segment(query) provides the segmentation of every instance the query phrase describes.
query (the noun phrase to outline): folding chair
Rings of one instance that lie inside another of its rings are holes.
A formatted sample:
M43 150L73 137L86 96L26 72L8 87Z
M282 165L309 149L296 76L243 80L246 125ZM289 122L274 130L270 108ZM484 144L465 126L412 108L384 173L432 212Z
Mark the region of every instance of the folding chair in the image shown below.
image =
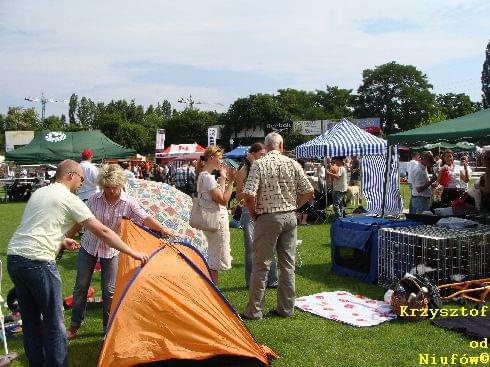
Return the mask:
M323 224L328 222L330 218L330 215L328 211L327 198L327 197L326 193L316 192L315 193L315 200L313 208L313 212L315 216L315 225L319 222L323 223Z

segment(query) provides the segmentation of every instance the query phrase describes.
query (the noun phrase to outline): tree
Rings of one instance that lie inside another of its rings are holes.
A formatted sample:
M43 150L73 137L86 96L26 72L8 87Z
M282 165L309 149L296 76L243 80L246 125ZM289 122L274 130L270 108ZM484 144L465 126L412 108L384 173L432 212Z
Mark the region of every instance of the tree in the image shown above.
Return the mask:
M447 117L447 119L451 119L466 115L475 111L475 105L470 99L470 97L463 93L457 94L452 93L448 93L443 95L441 94L436 97L436 101L439 109L441 113Z
M38 125L39 117L34 108L23 109L22 107L9 107L7 114L4 120L4 131L11 130L36 130L40 127Z
M279 94L275 96L275 98L283 109L288 112L293 120L319 120L325 118L325 113L322 107L317 102L317 95L313 92L309 92L301 90L291 89L278 89Z
M265 129L267 124L283 123L291 121L291 114L279 103L277 99L270 95L266 94L257 94L244 98L240 98L235 101L224 115L220 119L220 123L225 125L222 131L224 139L228 139L244 129L251 129L260 128Z
M141 105L137 105L135 104L135 100L133 99L128 107L127 106L126 113L126 120L130 122L140 124L143 122L145 113L143 108Z
M155 112L160 116L165 119L166 119L170 118L172 114L172 110L171 105L169 101L165 99L162 103L158 102L156 109L155 107Z
M64 126L64 122L63 121L60 117L52 115L46 118L42 121L41 125L43 130L59 131L63 130Z
M322 107L325 117L329 119L338 119L352 116L354 108L354 97L352 94L352 89L345 89L334 86L327 86L325 91L316 90L316 104Z
M120 126L126 121L122 118L120 114L116 112L105 112L101 117L100 121L98 123L98 127L101 131L101 132L107 136L111 139L116 141L115 139L119 130Z
M295 148L295 147L304 143L310 140L311 140L311 136L306 136L301 134L301 129L296 128L292 128L290 132L281 133L282 136L284 141L284 148L287 150L291 150Z
M428 118L434 109L435 97L430 91L432 85L427 81L427 76L411 65L400 65L393 61L379 66L374 69L367 69L363 71L363 83L358 89L356 112L356 117L380 117L384 128L388 133L398 126L402 130L412 129L420 121Z
M183 111L175 112L170 119L166 120L164 127L166 130L166 144L192 143L196 142L203 146L207 146L207 130L209 126L217 124L217 120L218 116L216 112L202 111L195 109L186 109Z
M484 109L490 108L490 41L489 41L486 48L486 56L483 65L482 75L481 79L482 83L482 103Z
M139 153L145 153L144 149L147 143L148 135L146 129L142 125L129 123L130 122L124 122L120 125L114 140L121 145L135 149Z
M446 115L439 110L434 113L430 114L428 118L420 121L417 123L415 127L420 127L438 122L443 121L448 119L447 115Z
M69 123L72 124L76 124L76 112L78 104L78 96L74 93L73 93L70 98L69 103Z
M87 97L82 97L78 106L77 115L79 123L85 128L92 129L95 124L96 107L94 102L90 99L85 98Z

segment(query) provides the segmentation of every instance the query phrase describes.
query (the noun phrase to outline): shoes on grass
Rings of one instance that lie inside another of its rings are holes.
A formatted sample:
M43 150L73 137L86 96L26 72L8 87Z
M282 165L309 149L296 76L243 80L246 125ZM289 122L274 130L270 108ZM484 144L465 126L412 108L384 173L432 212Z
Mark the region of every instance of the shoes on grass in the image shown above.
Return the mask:
M260 318L255 318L246 316L244 313L240 313L239 316L242 320L260 320Z
M291 316L280 314L277 310L273 309L269 311L267 315L269 317L274 317L287 318L291 317Z

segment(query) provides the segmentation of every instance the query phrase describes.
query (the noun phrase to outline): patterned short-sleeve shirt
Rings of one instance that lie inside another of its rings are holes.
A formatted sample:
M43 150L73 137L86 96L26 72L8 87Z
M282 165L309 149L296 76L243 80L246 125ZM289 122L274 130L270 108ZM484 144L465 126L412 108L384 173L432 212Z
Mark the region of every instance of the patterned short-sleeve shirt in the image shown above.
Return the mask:
M252 164L243 192L256 198L256 213L259 214L292 211L297 209L296 201L298 195L313 192L313 188L300 165L295 161L283 155L278 150L272 150L263 157Z

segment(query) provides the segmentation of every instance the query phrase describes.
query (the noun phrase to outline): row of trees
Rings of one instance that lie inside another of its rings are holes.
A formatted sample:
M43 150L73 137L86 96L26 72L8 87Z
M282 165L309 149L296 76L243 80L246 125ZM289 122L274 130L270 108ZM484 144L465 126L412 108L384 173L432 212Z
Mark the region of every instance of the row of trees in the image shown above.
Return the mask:
M425 75L414 66L391 62L371 69L364 70L362 83L355 94L352 89L344 89L337 86L327 86L325 90L308 91L292 89L279 89L276 94L257 94L237 99L225 113L201 111L190 107L182 111L175 110L167 100L145 108L134 101L118 100L106 104L73 94L70 99L68 121L65 116L50 116L42 122L34 109L11 107L5 116L0 114L0 125L3 132L7 130L39 130L43 129L71 131L85 129L98 129L118 143L133 148L142 153L154 152L156 129L166 128L166 144L196 142L205 145L207 141L207 128L212 125L224 124L222 142L226 142L239 131L250 128L264 128L266 124L287 122L293 120L312 120L348 118L381 117L383 132L388 133L398 130L405 130L437 121L461 116L482 109L482 103L471 101L468 95L451 93L437 95L431 92L432 86ZM293 131L286 138L288 145L293 146L302 142L305 138ZM490 42L485 63L488 75L482 74L482 82L485 86L484 78L490 79ZM490 89L483 88L483 106L490 106Z

